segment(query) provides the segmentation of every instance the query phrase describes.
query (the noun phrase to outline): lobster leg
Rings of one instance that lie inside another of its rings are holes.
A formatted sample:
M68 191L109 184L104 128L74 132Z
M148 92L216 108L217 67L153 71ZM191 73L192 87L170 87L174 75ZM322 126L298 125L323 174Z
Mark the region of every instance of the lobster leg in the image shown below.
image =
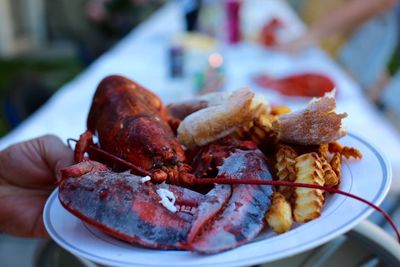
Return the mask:
M203 213L202 216L196 216L191 230L189 234L187 248L193 251L205 254L211 254L227 250L238 246L253 239L261 231L264 226L264 222L263 218L271 203L270 198L273 192L272 186L234 185L232 188L232 194L229 199L224 208L216 212L212 209L208 213L204 211L211 206L209 201L205 201L198 207L198 211ZM228 177L234 179L244 179L250 177L261 180L268 180L273 179L266 164L266 160L260 151L237 151L227 158L219 169L218 177ZM209 215L205 219L204 214ZM202 227L198 227L201 223ZM203 230L207 227L207 231Z
M119 239L152 248L173 249L181 249L181 243L185 242L191 226L191 216L182 216L178 213L172 213L159 203L160 199L156 191L160 187L149 182L142 183L139 177L126 172L122 173L115 173L107 170L105 166L96 162L86 161L64 170L62 180L59 187L59 198L62 205L69 211L85 222ZM170 190L175 192L178 203L181 198L197 202L202 200L202 195L187 189L174 186Z
M76 145L74 152L74 159L75 163L78 163L83 161L84 159L84 153L88 151L88 147L89 145L93 145L93 134L89 131L85 131L82 135L81 133L79 140Z

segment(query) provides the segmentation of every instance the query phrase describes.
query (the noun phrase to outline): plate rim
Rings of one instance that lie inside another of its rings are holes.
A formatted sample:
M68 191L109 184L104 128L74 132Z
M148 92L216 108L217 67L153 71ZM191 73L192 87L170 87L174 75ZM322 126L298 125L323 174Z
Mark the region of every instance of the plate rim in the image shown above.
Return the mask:
M243 266L249 264L257 264L275 261L283 258L292 256L316 247L327 242L335 237L340 235L352 229L357 224L371 214L375 210L366 205L363 209L358 212L360 216L339 229L333 229L322 237L316 239L308 244L301 246L301 249L292 248L289 253L279 253L273 256L268 254L262 255L257 255L243 259L238 259L231 261L219 263L219 266ZM100 257L91 253L76 247L61 237L53 227L50 217L51 206L57 201L58 189L57 187L49 197L44 208L43 219L46 228L53 240L65 249L76 255L80 256L101 264L108 264L122 266L130 266L133 264L139 264L142 266L159 266L159 264L143 263L135 263ZM347 136L355 139L367 147L379 161L382 172L382 178L380 194L375 195L375 198L370 201L376 205L380 205L386 196L390 188L392 180L391 164L386 157L380 150L364 137L361 137L352 133L348 133ZM187 266L199 267L211 265L208 263L188 263ZM250 245L255 242L251 242L243 246ZM257 242L262 242L266 240L254 241ZM344 197L345 201L348 197ZM160 250L155 250L156 252Z

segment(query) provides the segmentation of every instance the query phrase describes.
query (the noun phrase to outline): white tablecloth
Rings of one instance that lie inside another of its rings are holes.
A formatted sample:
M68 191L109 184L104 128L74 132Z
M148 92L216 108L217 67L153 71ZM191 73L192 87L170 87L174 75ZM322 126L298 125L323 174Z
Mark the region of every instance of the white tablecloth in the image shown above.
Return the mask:
M157 93L168 103L191 95L191 91L180 92L168 78L167 50L171 39L183 31L181 11L176 2L171 2L162 8L149 19L122 40L113 48L102 56L77 77L65 85L41 108L14 130L0 140L0 148L4 148L11 144L47 133L55 134L65 140L69 137L77 138L85 129L86 118L94 91L100 80L110 74L121 74L133 79ZM245 86L254 86L250 78L256 73L266 72L278 75L313 70L328 74L336 83L339 91L338 102L338 111L350 114L345 121L346 129L361 136L370 141L386 154L393 166L394 176L393 190L400 190L400 140L398 132L390 124L368 101L361 91L360 87L343 72L337 64L319 49L311 49L299 55L291 56L263 49L252 43L244 43L234 46L224 46L222 52L225 59L226 76L227 80L226 89L231 90ZM302 24L290 8L282 1L255 1L266 6L262 8L251 8L252 17L267 20L268 16L277 16L286 22L288 35L300 34L304 28ZM267 94L268 99L274 102L283 100L279 96L272 94ZM295 107L303 105L304 101L297 102L291 101L289 105ZM247 16L247 25L251 26L252 20Z

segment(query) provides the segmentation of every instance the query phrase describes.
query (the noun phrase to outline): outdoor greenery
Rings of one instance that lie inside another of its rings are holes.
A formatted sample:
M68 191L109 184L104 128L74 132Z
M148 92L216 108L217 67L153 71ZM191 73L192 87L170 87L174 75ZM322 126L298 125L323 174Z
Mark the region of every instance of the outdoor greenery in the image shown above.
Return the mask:
M66 82L70 80L81 71L83 67L78 58L73 57L44 59L20 57L11 59L0 59L0 106L1 110L0 119L0 137L5 134L15 126L15 122L10 121L10 117L17 117L18 121L26 118L26 117L43 103L36 103L22 114L11 114L7 107L18 105L24 105L27 100L31 95L38 94L42 94L40 102L44 101ZM37 84L40 84L41 92L34 91L38 88ZM29 88L30 83L37 85Z

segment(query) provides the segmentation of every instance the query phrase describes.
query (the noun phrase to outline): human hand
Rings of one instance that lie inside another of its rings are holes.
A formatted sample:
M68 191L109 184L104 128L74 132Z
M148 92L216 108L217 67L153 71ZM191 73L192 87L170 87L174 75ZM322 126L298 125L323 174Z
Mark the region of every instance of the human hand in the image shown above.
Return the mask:
M42 216L45 203L49 195L55 187L57 182L56 175L60 168L73 164L73 151L63 144L63 143L58 137L51 135L47 135L34 139L13 145L0 152L0 232L4 232L13 235L24 237L47 237L48 235L45 229Z
M274 46L272 48L280 51L293 54L301 52L310 47L316 44L317 40L313 33L309 32L306 33L289 41L278 43Z

